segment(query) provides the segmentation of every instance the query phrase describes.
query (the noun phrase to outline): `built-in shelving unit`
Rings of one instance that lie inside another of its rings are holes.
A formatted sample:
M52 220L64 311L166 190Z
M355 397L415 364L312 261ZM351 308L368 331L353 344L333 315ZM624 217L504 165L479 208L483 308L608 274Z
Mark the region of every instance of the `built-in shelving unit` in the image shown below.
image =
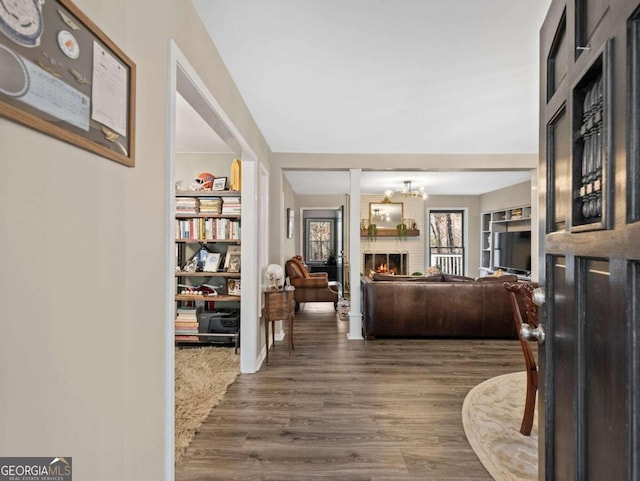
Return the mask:
M209 343L231 338L238 347L241 294L240 254L241 236L241 193L233 191L177 191L176 196L176 234L175 242L176 262L175 266L176 290L175 298L176 306L175 338L176 344L198 344ZM194 256L197 260L201 251L217 260L213 267L194 262ZM233 314L225 317L219 308L221 306L234 306L226 311ZM221 328L211 332L209 322L217 322ZM235 255L237 263L228 263ZM215 316L221 313L216 320L210 320Z
M489 211L481 213L480 248L480 276L491 275L496 270L494 259L494 248L493 244L496 232L506 232L531 231L531 205L524 205L508 208ZM521 274L520 277L527 278L527 275Z

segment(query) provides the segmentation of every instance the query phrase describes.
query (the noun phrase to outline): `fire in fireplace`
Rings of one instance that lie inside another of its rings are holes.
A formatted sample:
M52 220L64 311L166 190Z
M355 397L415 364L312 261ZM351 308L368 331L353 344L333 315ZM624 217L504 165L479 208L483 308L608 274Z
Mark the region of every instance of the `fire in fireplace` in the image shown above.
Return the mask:
M407 275L408 255L407 253L364 253L364 272L367 274L373 271L380 273L403 275Z

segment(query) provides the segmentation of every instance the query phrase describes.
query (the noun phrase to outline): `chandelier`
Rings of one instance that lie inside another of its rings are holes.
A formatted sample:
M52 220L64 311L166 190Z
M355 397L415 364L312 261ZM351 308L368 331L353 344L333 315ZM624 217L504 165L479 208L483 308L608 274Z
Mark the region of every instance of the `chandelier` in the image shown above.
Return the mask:
M403 187L399 193L406 197L417 198L421 197L425 201L428 197L425 191L423 186L421 186L416 189L412 189L412 183L409 179L403 182ZM397 193L392 190L387 190L385 193L386 197L391 198Z

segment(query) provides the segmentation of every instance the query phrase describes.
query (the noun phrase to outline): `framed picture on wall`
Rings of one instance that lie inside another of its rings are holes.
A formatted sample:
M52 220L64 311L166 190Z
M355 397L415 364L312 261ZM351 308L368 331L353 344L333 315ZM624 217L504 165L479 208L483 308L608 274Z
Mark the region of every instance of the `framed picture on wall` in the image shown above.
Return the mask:
M294 223L294 213L293 209L289 208L287 208L287 238L291 239L292 237L293 239Z
M136 65L93 21L70 0L22 0L9 2L0 2L0 79L0 115L38 131L129 167L135 167L135 133Z

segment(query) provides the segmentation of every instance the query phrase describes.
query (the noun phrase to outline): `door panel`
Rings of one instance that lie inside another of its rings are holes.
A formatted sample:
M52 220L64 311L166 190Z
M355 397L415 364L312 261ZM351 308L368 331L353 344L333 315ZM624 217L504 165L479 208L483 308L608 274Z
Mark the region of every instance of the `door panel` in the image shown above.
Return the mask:
M547 127L549 148L548 157L549 186L548 209L549 210L547 232L561 231L565 229L567 217L569 210L570 188L570 154L571 136L569 128L569 121L564 105Z
M547 304L541 309L541 323L547 330L546 343L539 348L541 391L541 430L540 480L559 481L640 481L640 299L640 0L553 0L540 36L540 155L539 170L541 234L539 283L545 287ZM557 35L564 23L569 40L570 56L559 55ZM550 69L567 72L560 81Z
M627 168L628 172L627 185L627 220L631 222L640 220L640 101L640 9L634 12L628 22L628 34L627 47L629 64L627 70L628 74L629 94L628 108L629 112L629 119L627 131L629 146L629 152L627 158Z
M613 291L609 261L592 259L579 259L582 281L581 296L584 307L582 326L584 352L582 356L584 367L584 396L583 408L578 425L584 442L584 458L586 462L586 475L581 479L590 480L622 480L627 479L626 469L628 465L626 444L627 438L626 420L627 416L626 399L626 353L625 342L627 338L624 312L616 307L616 301L619 297Z
M547 328L547 333L557 340L549 351L552 356L551 365L562 365L564 369L553 372L553 389L547 391L554 394L555 402L548 403L550 407L557 406L571 406L574 398L575 382L577 372L574 348L576 341L576 330L573 322L572 307L569 286L566 279L567 270L566 259L562 256L551 256L550 281L554 295L550 303L549 310L553 314ZM554 436L549 438L551 450L547 457L552 465L553 479L562 480L569 480L574 479L575 460L574 440L575 436L576 416L575 409L561 412L554 412L546 420L552 425ZM554 447L561 448L561 452L557 453Z
M547 62L548 69L547 82L548 93L547 94L547 99L550 99L559 87L561 83L565 78L567 73L568 63L569 43L567 38L566 19L566 9L564 14L563 14L556 32Z
M606 0L576 0L576 43L577 47L584 47L588 46L589 42L595 31L598 25L607 11L608 3ZM584 50L577 48L576 53L577 57Z

